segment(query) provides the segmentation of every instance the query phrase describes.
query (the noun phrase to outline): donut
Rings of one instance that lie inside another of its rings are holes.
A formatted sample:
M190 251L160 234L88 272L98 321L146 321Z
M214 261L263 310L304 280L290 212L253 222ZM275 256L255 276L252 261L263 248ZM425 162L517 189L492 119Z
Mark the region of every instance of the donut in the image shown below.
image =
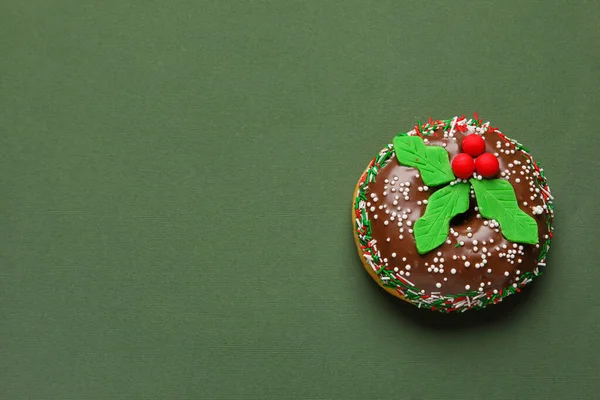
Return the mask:
M542 274L553 235L553 199L543 170L523 145L505 135L475 114L474 118L456 117L446 120L430 120L425 123L419 122L411 131L399 134L373 158L361 176L354 191L352 213L354 238L362 264L374 280L389 293L420 308L446 313L482 309L518 292Z

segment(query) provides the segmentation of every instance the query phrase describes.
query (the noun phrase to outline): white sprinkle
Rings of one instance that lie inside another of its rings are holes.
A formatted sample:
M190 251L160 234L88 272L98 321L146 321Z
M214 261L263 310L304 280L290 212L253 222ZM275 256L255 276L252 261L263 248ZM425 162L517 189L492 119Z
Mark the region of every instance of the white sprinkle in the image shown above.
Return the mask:
M389 223L389 222L387 219L385 222L384 220L384 225L386 225L386 227Z
M390 240L392 239L388 237L386 240L388 242L392 241Z
M439 288L443 287L442 286L442 284L438 282L437 284L436 282L436 287Z
M509 276L511 274L507 271L505 271L504 275L507 276Z
M405 267L405 268L407 271L411 269L411 266L407 264Z
M472 241L473 245L476 245L474 246L478 245L478 239L477 241L476 239Z
M394 253L391 254L391 257L394 258L398 255L394 252Z
M406 262L407 258L405 257L403 257L402 260L404 262Z
M468 238L472 238L473 235L470 231L467 235Z
M468 285L465 285L465 290L469 290L470 289L470 285L466 284Z
M468 261L467 260L464 264L465 267L469 267L470 266L470 262Z
M410 221L408 221L407 220L406 225L410 227L411 225L412 227L412 222Z
M451 275L452 273L453 275L456 274L457 270L456 272L456 269L452 268L454 269L451 269L450 273L451 271Z

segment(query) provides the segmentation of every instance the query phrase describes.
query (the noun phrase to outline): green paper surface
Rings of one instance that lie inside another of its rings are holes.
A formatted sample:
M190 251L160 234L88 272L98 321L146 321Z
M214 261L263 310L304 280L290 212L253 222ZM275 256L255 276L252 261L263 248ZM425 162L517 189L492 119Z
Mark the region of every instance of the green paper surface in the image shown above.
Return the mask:
M598 150L600 3L549 1L428 2L418 1L168 1L0 0L0 398L9 400L288 399L594 399L598 397L600 310L597 229L599 225ZM410 131L418 119L445 118L474 112L526 146L544 167L556 200L556 235L545 272L529 289L485 311L453 316L421 311L386 294L365 272L355 251L350 214L353 189L370 160L400 132Z

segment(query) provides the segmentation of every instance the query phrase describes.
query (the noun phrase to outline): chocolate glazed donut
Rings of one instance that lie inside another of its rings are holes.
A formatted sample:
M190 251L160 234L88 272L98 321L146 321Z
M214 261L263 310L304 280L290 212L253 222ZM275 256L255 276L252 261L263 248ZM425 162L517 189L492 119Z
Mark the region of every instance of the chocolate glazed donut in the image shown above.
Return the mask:
M355 239L361 260L372 277L390 293L419 307L444 312L483 308L517 292L540 274L539 268L544 266L552 235L552 197L542 170L522 145L476 118L455 118L451 120L431 121L397 137L376 156L362 175L356 188L353 205L353 219ZM465 159L465 149L473 152L473 174L466 180L465 169L469 175L469 162L450 164L460 155ZM471 138L482 142L480 150L471 150Z

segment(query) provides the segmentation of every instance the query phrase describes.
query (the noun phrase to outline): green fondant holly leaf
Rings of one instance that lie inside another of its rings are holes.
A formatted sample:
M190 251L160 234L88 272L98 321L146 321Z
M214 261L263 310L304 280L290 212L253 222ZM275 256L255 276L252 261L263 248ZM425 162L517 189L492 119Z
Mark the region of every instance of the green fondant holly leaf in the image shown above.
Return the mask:
M499 224L503 235L508 241L530 244L535 244L539 241L537 221L519 208L513 186L508 181L500 179L490 180L483 180L471 179L470 181L474 189L477 202L480 214L485 218L490 219L495 219Z
M398 136L393 139L393 143L396 156L399 162L404 165L417 168L420 172L423 182L429 186L436 186L451 182L455 179L451 166L448 153L442 146L426 146L420 136Z
M470 189L468 183L459 183L454 185L450 185L438 190L431 195L429 199L425 214L415 222L414 229L414 233L417 250L420 254L426 253L441 245L445 242L449 232L449 225L452 218L459 214L467 211L469 207L470 195Z

